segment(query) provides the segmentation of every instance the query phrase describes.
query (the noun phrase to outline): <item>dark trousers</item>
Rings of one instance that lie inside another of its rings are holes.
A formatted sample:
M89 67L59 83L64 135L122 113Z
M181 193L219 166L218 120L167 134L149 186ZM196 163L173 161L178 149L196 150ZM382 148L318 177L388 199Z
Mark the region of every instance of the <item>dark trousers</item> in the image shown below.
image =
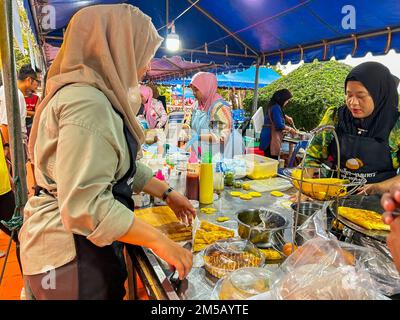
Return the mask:
M265 150L264 148L264 153L265 157L266 157L278 160L279 156L277 156L271 155L271 153L270 146L268 146Z
M122 244L116 243L103 247L98 247L84 237L79 235L74 235L76 254L75 260L63 266L54 269L46 273L24 276L29 285L36 300L122 300L125 295L125 290L124 283L127 276L125 267L121 260L120 253L121 255Z
M9 221L12 217L14 212L15 206L15 200L13 191L12 191L0 196L0 221L4 220L5 221ZM14 231L13 240L15 241L16 245L16 253L21 272L22 273L21 263L20 258L20 248L18 238L18 233ZM9 236L11 236L11 232L1 223L0 224L0 230L1 230Z

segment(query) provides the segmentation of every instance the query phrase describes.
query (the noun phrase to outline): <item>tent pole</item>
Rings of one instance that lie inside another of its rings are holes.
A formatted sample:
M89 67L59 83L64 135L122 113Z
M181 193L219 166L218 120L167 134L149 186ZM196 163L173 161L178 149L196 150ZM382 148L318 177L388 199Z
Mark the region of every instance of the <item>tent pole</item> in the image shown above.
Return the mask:
M19 176L20 189L15 190L21 194L17 195L20 200L20 215L27 200L27 192L24 146L22 142L21 121L18 94L16 82L15 59L13 49L13 33L12 10L12 4L17 5L15 1L0 0L0 21L4 21L5 23L0 24L0 48L3 74L5 98L8 124L8 128L10 139L10 147L12 154L12 168L14 177Z
M183 111L184 111L185 105L185 73L183 76L183 81L182 94L182 98L183 102L182 100Z
M257 60L255 76L254 97L253 95L252 115L254 115L257 109L258 97L259 78L259 74L260 62L261 58L259 57Z

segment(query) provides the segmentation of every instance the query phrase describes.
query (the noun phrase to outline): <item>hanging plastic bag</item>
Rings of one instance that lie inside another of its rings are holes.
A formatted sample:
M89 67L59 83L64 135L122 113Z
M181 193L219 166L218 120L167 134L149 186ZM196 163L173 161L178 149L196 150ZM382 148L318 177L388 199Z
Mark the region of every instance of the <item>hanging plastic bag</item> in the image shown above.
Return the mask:
M245 148L242 135L238 129L232 129L231 133L224 147L224 157L228 159L233 159L235 155L240 155L244 154Z

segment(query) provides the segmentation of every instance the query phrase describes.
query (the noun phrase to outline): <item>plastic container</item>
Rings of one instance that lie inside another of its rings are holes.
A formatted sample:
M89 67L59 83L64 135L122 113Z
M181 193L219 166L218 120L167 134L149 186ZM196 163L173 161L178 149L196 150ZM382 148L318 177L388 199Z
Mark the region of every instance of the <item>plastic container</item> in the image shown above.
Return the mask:
M214 191L217 193L221 193L224 189L224 174L222 168L222 164L223 163L219 162L217 163L216 163L214 175L213 179L214 185Z
M206 248L203 256L205 268L210 274L218 278L222 278L229 273L238 269L248 267L261 267L265 261L264 255L249 241L236 238L217 241Z
M241 159L245 160L247 169L247 176L251 179L264 179L276 176L278 171L279 161L277 160L258 155L254 154L248 154L242 155L235 156L235 159Z
M189 163L186 178L186 191L185 193L187 198L191 200L199 200L200 174L200 165L196 163Z
M213 202L213 170L212 163L202 163L200 166L200 185L199 200L201 204L212 204Z
M270 284L271 272L263 268L248 267L250 268L245 268L239 269L229 274L218 282L215 289L217 295L220 300L244 300L265 292L269 291Z

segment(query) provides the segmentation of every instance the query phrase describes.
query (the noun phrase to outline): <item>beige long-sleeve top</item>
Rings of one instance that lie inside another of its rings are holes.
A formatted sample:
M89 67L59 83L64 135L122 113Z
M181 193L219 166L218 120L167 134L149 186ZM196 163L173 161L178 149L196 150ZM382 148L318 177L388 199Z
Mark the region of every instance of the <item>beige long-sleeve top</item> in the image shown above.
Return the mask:
M104 94L96 88L81 84L73 84L60 89L49 103L41 115L35 151L35 173L38 185L50 191L53 196L43 193L39 196L30 198L25 208L23 225L19 235L21 246L21 258L24 274L31 275L42 273L52 268L60 267L73 260L76 255L73 234L83 235L98 247L108 245L125 234L134 221L133 212L112 197L112 186L128 171L130 164L129 151L123 131L123 120L114 110ZM152 170L137 161L137 171L134 177L133 191L140 192L152 176Z

